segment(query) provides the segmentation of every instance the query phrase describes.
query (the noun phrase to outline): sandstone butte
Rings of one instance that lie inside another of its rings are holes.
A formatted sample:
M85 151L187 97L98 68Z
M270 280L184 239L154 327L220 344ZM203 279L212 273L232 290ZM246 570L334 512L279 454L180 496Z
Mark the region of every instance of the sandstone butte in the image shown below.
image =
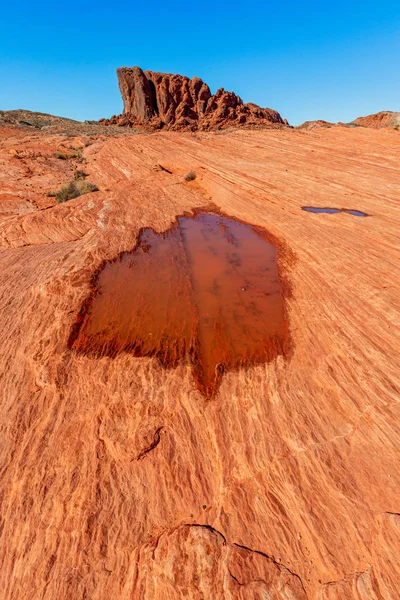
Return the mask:
M165 132L137 135L130 129L68 124L44 130L5 122L0 129L0 281L1 441L1 556L0 587L2 600L264 600L398 600L400 587L399 376L399 269L400 133L392 129L350 128L231 130L219 133ZM279 266L292 291L285 299L292 346L290 355L225 373L216 395L208 400L195 385L191 365L181 362L167 370L154 358L134 356L128 352L95 358L72 350L67 343L97 268L133 248L145 228L164 233L179 215L208 206L267 230L279 243ZM51 194L74 177L75 169L83 169L100 190L58 205ZM348 213L314 214L301 210L303 206L356 209L370 215L361 219ZM196 172L196 180L185 181L188 171ZM54 157L54 152L69 153L65 160Z
M212 96L209 86L197 77L190 78L180 75L159 73L150 71L144 71L138 67L129 68L125 67L117 69L118 80L124 106L124 114L99 121L104 125L114 125L154 129L185 130L183 129L198 130L223 129L237 125L244 126L263 127L267 126L276 127L287 125L287 121L282 119L278 112L268 108L262 108L252 103L245 104L235 93L226 91L222 87Z

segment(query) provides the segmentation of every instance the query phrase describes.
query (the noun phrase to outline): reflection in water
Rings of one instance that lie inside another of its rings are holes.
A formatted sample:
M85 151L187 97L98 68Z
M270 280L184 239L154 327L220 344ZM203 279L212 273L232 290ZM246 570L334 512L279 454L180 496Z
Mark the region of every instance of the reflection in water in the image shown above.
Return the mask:
M282 284L278 274L276 247L266 239L261 230L217 214L199 213L192 217L179 217L173 226L161 235L148 228L141 232L136 249L123 253L114 262L106 263L93 282L93 293L83 306L70 338L69 345L78 352L97 357L104 355L113 357L122 352L130 352L137 356L156 356L164 367L176 367L179 361L191 362L197 386L206 397L213 396L219 385L224 371L270 360L288 351L289 337L285 315Z
M349 209L326 208L312 207L306 206L308 207L302 207L302 210L304 210L308 212L319 213L326 213L330 214L342 212L361 217L366 217L369 215L368 214L357 210Z

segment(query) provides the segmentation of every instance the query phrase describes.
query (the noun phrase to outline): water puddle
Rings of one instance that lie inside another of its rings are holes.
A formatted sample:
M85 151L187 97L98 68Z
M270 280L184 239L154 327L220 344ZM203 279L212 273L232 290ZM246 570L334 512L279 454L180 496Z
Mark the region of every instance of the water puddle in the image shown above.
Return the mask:
M174 368L181 361L191 364L196 385L205 396L212 397L218 388L224 372L272 360L279 355L286 355L289 348L289 336L284 303L284 286L278 274L277 250L265 231L218 214L199 213L189 217L179 217L170 229L160 235L149 228L141 231L137 245L132 251L123 253L113 261L105 264L93 279L91 295L83 305L69 340L69 347L80 353L96 357L107 356L114 357L121 352L129 352L138 357L157 357L165 368Z
M319 213L324 213L331 214L338 213L342 212L350 214L354 216L362 217L366 217L369 216L368 214L357 210L348 209L326 208L313 207L305 206L307 207L302 207L302 210L304 210L308 212Z

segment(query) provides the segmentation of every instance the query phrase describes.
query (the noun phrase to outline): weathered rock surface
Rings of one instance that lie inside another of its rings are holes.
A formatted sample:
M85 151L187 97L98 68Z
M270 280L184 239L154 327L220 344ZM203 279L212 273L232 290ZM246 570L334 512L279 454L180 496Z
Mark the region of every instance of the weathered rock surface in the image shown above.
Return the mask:
M74 179L74 174L77 169L82 167L76 157L76 152L73 148L82 148L88 139L79 136L69 137L62 135L49 135L31 131L30 127L26 126L19 129L8 127L0 127L0 219L19 214L29 213L54 205L54 198L55 194L65 182ZM57 157L57 153L61 156L71 156L66 161Z
M398 297L400 136L397 131L337 127L317 130L237 131L225 133L130 135L95 143L82 150L88 175L101 191L57 205L21 212L19 205L0 217L0 428L1 600L255 600L397 600L400 586L399 375ZM293 347L292 356L225 374L216 398L208 402L196 388L190 364L165 371L156 360L124 354L97 359L68 350L68 339L94 272L101 264L134 247L140 228L168 229L177 215L212 202L230 215L266 228L289 249L282 266L293 289L287 305ZM18 160L8 151L52 153L56 139L43 132L28 140L24 131L3 130L0 142L0 162L8 175L0 180L0 190L18 194L31 179L21 168L23 159L44 191L68 180L71 172L52 171L53 159L43 164L33 154ZM361 219L348 214L311 214L300 210L304 204L358 209L371 215ZM198 175L193 182L183 180L190 169ZM68 168L60 160L54 168Z
M261 108L255 104L245 103L232 92L228 92L221 88L213 96L208 86L200 78L194 77L190 79L185 76L144 71L138 67L117 69L118 81L124 104L123 115L101 120L101 124L110 124L123 126L144 127L156 129L161 128L176 130L188 129L193 130L204 130L237 126L267 126L287 124L276 111L268 108Z

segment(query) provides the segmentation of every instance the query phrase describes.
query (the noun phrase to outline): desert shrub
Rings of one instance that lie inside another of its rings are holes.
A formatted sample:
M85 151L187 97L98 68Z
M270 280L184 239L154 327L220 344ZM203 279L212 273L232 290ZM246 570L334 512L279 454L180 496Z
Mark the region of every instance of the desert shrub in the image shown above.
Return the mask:
M187 181L191 181L196 179L196 173L193 171L191 171L186 174L185 179Z
M86 163L86 159L83 156L83 151L84 147L80 147L80 148L75 149L74 158L76 158L78 163Z
M74 179L77 180L82 180L86 178L89 175L82 170L78 169L77 169L74 174Z
M75 147L71 145L68 148L74 152L72 154L74 158L78 158L82 157L83 148L85 147L81 146L83 147Z
M92 192L98 191L98 187L94 184L91 183L84 180L75 180L70 183L59 190L56 195L56 199L57 203L62 203L67 201L78 197L87 193Z
M65 153L59 152L54 152L53 156L61 160L67 160L74 157L73 156L73 155Z
M83 147L74 148L73 146L69 146L69 149L73 151L69 153L63 152L54 152L54 156L59 159L64 160L73 159L77 159L77 162L85 162L85 158L84 160L82 153L83 151Z

